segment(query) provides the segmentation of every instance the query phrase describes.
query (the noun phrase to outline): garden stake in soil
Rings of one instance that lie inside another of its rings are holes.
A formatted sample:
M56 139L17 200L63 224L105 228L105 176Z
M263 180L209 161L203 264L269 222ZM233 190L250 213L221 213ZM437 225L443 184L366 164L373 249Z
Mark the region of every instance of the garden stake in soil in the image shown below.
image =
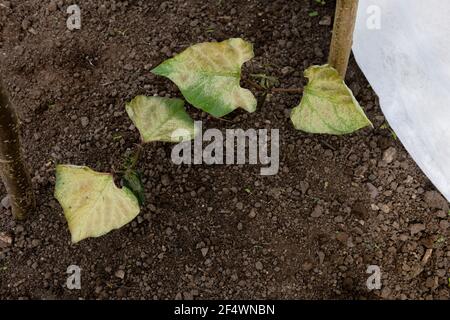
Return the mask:
M20 146L17 117L10 103L7 95L0 80L0 174L9 196L11 206L13 215L18 219L24 219L35 207L35 201L31 181L24 162Z
M345 79L353 40L353 34L355 26L356 17L358 5L358 0L337 0L334 22L333 33L330 49L328 63L338 71L343 80Z

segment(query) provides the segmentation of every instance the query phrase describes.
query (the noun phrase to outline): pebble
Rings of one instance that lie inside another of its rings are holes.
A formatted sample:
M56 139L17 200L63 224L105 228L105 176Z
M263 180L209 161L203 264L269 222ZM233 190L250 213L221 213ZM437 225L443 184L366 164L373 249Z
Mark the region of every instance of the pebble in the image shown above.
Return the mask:
M366 184L370 195L372 199L376 199L378 197L379 193L378 189L371 183L368 183Z
M414 235L424 230L425 230L425 225L423 224L416 223L418 224L412 224L410 227L411 236L412 235Z
M437 288L439 285L439 281L438 277L433 276L435 277L428 277L426 281L426 286L429 288L433 290Z
M394 147L390 147L384 151L383 156L383 161L387 163L388 164L392 162L395 158L397 152L395 148Z
M445 211L441 210L440 210L436 213L437 217L438 217L443 219L447 217L447 213Z
M84 128L88 126L89 122L89 119L86 117L81 117L80 119L82 127Z
M349 237L350 236L346 233L344 232L340 232L336 235L336 239L342 243L346 244Z
M33 239L31 243L31 247L36 248L34 247L38 247L41 243L42 242L38 239Z
M319 58L323 58L324 56L324 54L322 50L320 49L322 48L316 47L315 46L314 51L315 55Z
M309 188L309 183L305 181L300 181L300 189L302 194L305 195L307 191Z
M320 217L321 216L322 216L324 210L323 209L320 205L317 205L314 209L311 215L311 217L316 218Z
M27 19L25 19L23 20L21 25L23 30L27 30L29 28L31 24L29 20Z
M440 228L445 231L446 230L449 228L450 224L450 222L446 220L441 220L439 224Z
M117 270L115 273L115 275L117 278L124 279L125 275L125 271L120 269L121 270Z
M126 64L124 67L124 69L128 71L132 71L133 69L133 65L131 64Z
M322 265L324 261L325 257L325 254L321 251L320 250L317 254L319 258L319 264Z
M11 206L9 197L8 195L6 196L3 198L2 197L1 204L5 209L9 209Z
M281 70L281 73L284 75L288 75L294 72L295 70L295 69L289 66L285 66L287 67L283 67Z
M386 213L386 214L390 212L390 207L388 205L384 204L380 204L378 205L382 212Z
M319 24L319 25L328 26L330 26L332 23L332 18L329 16L324 16L320 19Z
M169 186L171 182L170 183L170 179L168 175L162 175L161 180L162 185L165 186Z
M263 271L263 266L262 262L258 261L259 262L256 262L255 266L257 270L261 271L262 269Z
M427 191L424 196L424 199L427 204L430 208L440 209L446 211L444 212L448 212L449 208L448 202L445 199L439 192L435 191Z
M4 248L8 247L12 245L12 237L4 232L0 232L0 248Z
M47 8L49 12L53 12L57 10L57 5L56 1L51 1Z
M384 287L381 292L381 296L383 299L387 299L389 298L391 293L391 289L387 287Z
M250 211L249 215L249 219L250 218L252 219L256 217L256 210L252 208Z
M313 264L310 262L305 262L304 264L303 262L302 269L305 271L309 271L313 268Z

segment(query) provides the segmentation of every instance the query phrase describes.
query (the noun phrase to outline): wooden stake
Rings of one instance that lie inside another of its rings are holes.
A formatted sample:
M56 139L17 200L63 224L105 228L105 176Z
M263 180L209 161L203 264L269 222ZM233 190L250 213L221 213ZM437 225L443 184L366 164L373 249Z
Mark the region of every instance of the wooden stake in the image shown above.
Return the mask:
M17 117L10 103L7 95L0 80L0 175L8 193L13 215L18 219L23 219L35 209L35 200L32 186L30 178L24 162L20 146L19 134Z
M346 74L353 41L353 36L358 6L358 0L337 0L336 7L333 30L333 34L331 43L328 63L337 70L344 80Z

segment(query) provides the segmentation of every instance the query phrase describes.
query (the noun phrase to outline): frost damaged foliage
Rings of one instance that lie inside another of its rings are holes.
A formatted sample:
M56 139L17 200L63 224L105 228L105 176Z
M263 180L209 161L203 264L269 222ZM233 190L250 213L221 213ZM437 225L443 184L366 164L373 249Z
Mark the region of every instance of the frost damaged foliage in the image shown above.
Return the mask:
M233 38L219 43L212 42L193 45L173 58L167 60L151 71L155 74L164 76L173 81L179 88L183 95L190 104L216 117L221 117L240 107L249 112L256 111L257 101L249 90L240 87L241 65L254 57L252 44L239 38Z
M140 211L139 206L143 203L144 192L139 173L132 168L134 164L125 169L122 180L124 185L121 189L115 187L112 174L95 172L87 167L81 167L69 165L58 165L56 171L55 196L62 207L70 229L73 244L88 237L97 237L105 234L112 230L120 228L135 218ZM138 96L126 104L126 110L130 118L139 130L143 144L153 141L176 142L194 139L194 123L184 109L184 102L179 99L173 99L158 97Z
M71 234L73 244L88 237L98 237L103 235L114 229L118 229L132 220L137 216L140 210L138 200L128 188L124 187L120 189L115 186L112 174L96 172L87 167L67 165L58 165L56 169L56 176L55 197L60 203L63 209Z
M126 111L128 115L141 134L141 140L145 143L154 141L177 142L181 140L190 140L194 138L194 122L186 112L184 108L184 100L159 97L154 97L138 96L126 104Z
M55 196L62 206L74 243L89 237L97 237L105 234L126 224L136 217L144 200L145 194L139 173L134 168L137 161L143 144L155 141L172 142L191 140L196 135L194 123L184 108L184 102L179 99L156 97L137 96L125 106L128 115L141 134L141 144L122 172L122 189L116 187L111 174L96 172L88 168L69 165L58 165L56 171ZM257 102L251 91L240 87L241 67L254 56L252 44L238 38L234 38L222 42L202 43L194 45L152 70L154 74L165 76L173 81L190 104L216 117L221 117L238 108L242 108L249 112L255 112ZM291 118L295 128L312 133L344 134L349 133L371 124L348 88L336 70L327 65L310 67L304 74L310 81L305 88L302 102L292 111Z
M311 133L331 134L338 135L348 134L367 126L372 126L372 125L357 101L336 70L328 65L321 66L312 66L305 71L305 76L309 81L304 90L301 102L291 113L291 119L296 129Z

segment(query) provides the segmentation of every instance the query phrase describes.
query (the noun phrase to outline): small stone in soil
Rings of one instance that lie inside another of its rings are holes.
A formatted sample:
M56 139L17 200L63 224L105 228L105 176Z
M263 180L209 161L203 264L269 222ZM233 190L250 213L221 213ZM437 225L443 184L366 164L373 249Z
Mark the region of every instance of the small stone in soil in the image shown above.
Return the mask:
M170 177L169 179L168 175L163 175L161 178L161 182L163 186L169 186L171 182L170 181Z
M332 18L329 16L324 16L324 18L323 16L319 22L319 25L328 26L330 26L332 22Z
M3 198L2 198L1 202L2 206L6 209L9 209L11 207L10 202L9 196L8 195L6 196Z
M323 212L323 208L319 205L317 205L314 209L311 215L311 217L316 218L320 217L321 215L322 217Z
M336 239L342 243L346 244L349 237L347 233L343 232L339 232L336 236Z
M317 253L319 258L319 263L322 264L323 264L325 258L325 254L321 251L320 251Z
M310 262L307 262L303 263L302 267L304 271L309 271L313 268L313 264Z
M376 199L378 197L379 193L378 189L371 183L367 183L367 187L369 191L369 193L372 199Z
M302 194L305 195L307 191L309 188L309 183L305 181L300 181L300 189Z
M124 270L117 270L115 273L115 275L117 278L124 279L125 275L125 274Z
M391 163L395 158L397 150L393 147L389 147L391 148L386 149L383 154L383 162L384 160L387 164Z
M38 239L33 239L31 243L31 247L33 248L38 247L41 243L42 242Z
M424 230L425 230L425 225L423 224L412 224L410 227L411 236L412 235L414 235Z
M288 75L295 71L295 69L289 66L285 66L287 67L283 67L281 70L282 74L284 75Z
M257 262L256 262L255 266L257 270L261 271L262 269L263 271L263 264L259 261Z
M4 232L0 232L0 248L5 248L11 246L12 242L12 237Z
M384 204L380 204L378 205L381 210L385 213L386 213L386 214L390 212L390 207L388 205Z
M439 192L435 191L427 191L425 194L424 199L428 206L432 208L439 209L443 210L447 212L449 210L449 206L447 201L445 199Z
M87 125L89 124L89 119L86 117L81 117L80 119L82 127L84 128L88 126Z

